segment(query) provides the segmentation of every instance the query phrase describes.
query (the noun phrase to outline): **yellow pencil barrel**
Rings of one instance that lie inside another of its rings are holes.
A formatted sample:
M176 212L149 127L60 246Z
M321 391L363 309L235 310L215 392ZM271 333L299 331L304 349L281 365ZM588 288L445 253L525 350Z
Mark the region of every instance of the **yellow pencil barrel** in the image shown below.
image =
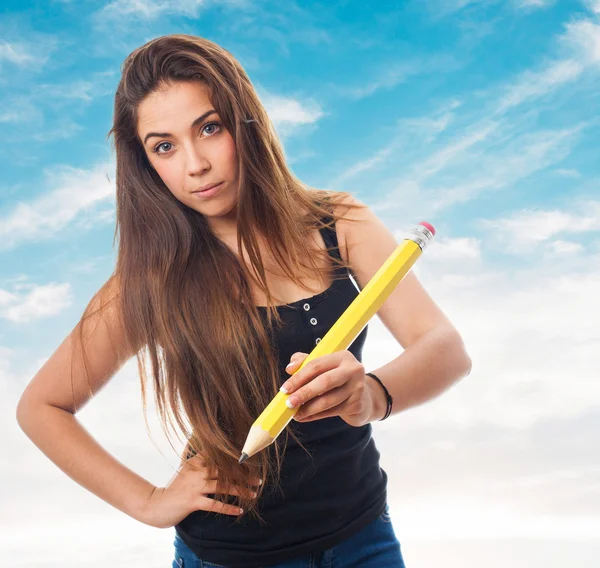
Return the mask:
M294 374L315 358L348 348L411 268L422 253L425 247L435 234L433 227L427 223L422 223L412 230L410 236L403 240L353 301L306 358ZM289 409L285 403L290 395L280 391L273 399L256 420L253 426L259 427L275 439L294 416L298 408Z

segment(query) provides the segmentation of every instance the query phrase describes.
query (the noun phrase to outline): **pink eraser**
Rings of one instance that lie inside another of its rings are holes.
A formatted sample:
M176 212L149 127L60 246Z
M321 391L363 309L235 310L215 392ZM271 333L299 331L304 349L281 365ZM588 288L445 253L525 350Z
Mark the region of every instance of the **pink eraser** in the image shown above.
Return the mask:
M430 223L423 221L418 224L425 226L435 237L435 230L433 226Z

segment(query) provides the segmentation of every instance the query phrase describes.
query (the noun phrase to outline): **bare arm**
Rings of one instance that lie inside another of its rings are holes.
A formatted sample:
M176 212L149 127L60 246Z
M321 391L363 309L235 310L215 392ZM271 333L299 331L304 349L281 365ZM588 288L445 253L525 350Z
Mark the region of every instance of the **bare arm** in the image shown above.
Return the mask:
M125 348L124 334L115 296L118 291L113 281L109 281L92 300L90 307L94 310L109 300L109 306L100 314L91 315L83 324L83 334L89 383L85 378L78 327L71 332L33 378L21 396L17 409L17 421L24 432L43 453L65 473L79 484L119 510L140 521L145 522L145 506L156 487L122 464L100 446L75 417L76 412L86 404L96 392L106 384L118 370L135 352ZM72 354L74 343L76 348L74 358Z
M118 461L110 454L93 438L72 413L48 404L31 402L24 405L19 404L18 420L22 429L41 451L65 473L79 484L119 510L141 522L145 522L146 505L156 487Z

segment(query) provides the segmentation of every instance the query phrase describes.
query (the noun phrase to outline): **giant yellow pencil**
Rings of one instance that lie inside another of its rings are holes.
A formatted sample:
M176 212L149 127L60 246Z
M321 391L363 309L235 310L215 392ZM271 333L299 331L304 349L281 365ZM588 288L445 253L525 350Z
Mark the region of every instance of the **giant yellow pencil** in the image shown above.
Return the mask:
M307 357L294 374L315 358L348 348L415 263L435 234L435 229L428 223L422 222L411 230L409 234L395 250ZM271 444L294 416L299 407L289 409L285 401L291 396L280 391L264 410L251 427L242 451L239 463Z

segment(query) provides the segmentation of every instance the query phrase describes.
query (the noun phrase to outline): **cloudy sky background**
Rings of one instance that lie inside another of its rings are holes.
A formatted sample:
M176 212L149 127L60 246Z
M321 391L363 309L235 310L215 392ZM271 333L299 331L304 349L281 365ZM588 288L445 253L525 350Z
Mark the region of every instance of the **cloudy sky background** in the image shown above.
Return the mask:
M168 33L192 33L212 39L231 51L247 70L280 135L292 170L309 185L349 191L371 206L400 241L411 226L423 219L434 223L438 235L414 269L424 286L462 333L473 361L473 373L438 399L373 426L383 467L388 472L391 514L409 568L439 566L462 568L596 566L600 551L600 326L600 159L600 1L490 0L418 0L372 4L313 2L122 0L103 2L4 2L0 18L0 123L4 134L0 186L0 422L2 437L0 476L0 564L13 567L138 566L160 568L171 564L173 529L157 530L134 521L81 488L51 463L17 427L14 408L26 384L75 324L92 295L111 273L114 265L114 160L106 136L111 124L113 96L124 56L151 38ZM78 416L86 427L115 457L157 485L166 485L178 463L149 407L150 438L144 426L136 368L132 359ZM402 351L376 317L371 323L363 360L368 370L384 364Z

